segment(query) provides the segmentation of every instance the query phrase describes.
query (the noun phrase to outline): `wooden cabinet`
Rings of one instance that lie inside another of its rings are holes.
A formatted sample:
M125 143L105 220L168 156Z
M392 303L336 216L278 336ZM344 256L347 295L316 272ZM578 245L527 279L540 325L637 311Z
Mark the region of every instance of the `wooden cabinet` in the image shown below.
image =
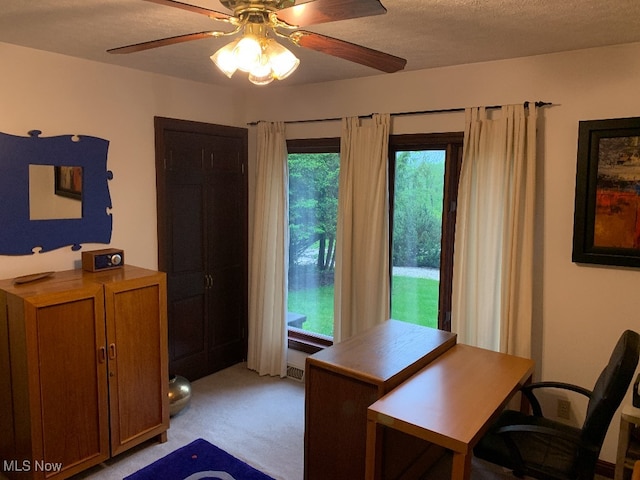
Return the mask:
M0 399L4 409L0 422L0 459L4 474L10 478L57 479L66 478L153 437L165 442L169 423L166 324L166 290L164 274L126 265L121 269L96 273L77 271L58 272L50 278L17 286L10 281L0 282Z
M247 130L165 118L156 118L156 168L158 191L158 267L168 273L169 360L171 372L185 377L192 381L246 359L248 305L247 176L246 172Z
M365 473L367 408L378 399L407 379L456 343L456 334L392 320L308 357L306 363L304 474L306 480L342 478L347 479L363 479ZM393 438L383 439L384 447L390 458L403 458L403 465L410 460L415 461L424 455L431 455L429 448L422 442L399 432L389 431ZM397 472L393 471L394 465L384 465L387 478L398 478Z

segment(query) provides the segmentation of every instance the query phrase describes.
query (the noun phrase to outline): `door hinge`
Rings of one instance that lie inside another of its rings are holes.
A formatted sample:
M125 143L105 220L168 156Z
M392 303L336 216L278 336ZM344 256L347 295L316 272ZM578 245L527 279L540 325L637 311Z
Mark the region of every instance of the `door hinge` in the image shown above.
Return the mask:
M241 172L243 176L245 173L245 166L243 162L241 165Z

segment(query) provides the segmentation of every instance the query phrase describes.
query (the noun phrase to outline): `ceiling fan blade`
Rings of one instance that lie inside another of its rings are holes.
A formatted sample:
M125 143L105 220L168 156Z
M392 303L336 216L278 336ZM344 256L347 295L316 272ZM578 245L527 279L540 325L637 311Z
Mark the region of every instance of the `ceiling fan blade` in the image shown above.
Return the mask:
M388 73L392 73L404 69L407 62L405 59L388 54L380 51L316 33L301 30L294 32L291 36L295 43L302 47L307 48L357 63Z
M278 19L291 25L302 26L306 26L336 21L363 17L382 14L386 13L386 9L380 2L380 0L316 0L311 2L298 5L280 10L277 14Z
M146 1L162 5L174 7L178 8L195 13L207 16L213 19L220 20L226 20L230 18L230 15L201 7L191 5L173 0L146 0Z
M145 42L115 48L107 50L108 53L117 54L125 54L137 52L164 46L166 46L215 36L216 32L207 31L203 32L200 32L181 35Z

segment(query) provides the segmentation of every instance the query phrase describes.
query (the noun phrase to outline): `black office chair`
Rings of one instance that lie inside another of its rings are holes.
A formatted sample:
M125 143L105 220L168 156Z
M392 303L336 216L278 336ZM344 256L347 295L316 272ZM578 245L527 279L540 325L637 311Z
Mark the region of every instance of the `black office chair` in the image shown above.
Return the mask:
M505 410L475 447L474 454L479 458L510 469L517 477L528 476L543 480L591 480L608 427L630 384L637 366L640 352L640 334L627 330L622 335L615 346L608 364L598 378L592 391L578 386L557 382L540 382L524 386L521 390L531 404L533 416L511 410ZM534 394L534 390L545 387L565 389L580 393L589 398L586 416L582 428L575 428L543 417L541 406Z

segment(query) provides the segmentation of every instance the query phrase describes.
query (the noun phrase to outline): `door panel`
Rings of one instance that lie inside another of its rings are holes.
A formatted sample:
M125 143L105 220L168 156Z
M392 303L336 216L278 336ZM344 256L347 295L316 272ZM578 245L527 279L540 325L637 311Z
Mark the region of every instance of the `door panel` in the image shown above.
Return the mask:
M243 312L243 299L241 293L242 273L238 267L215 269L215 277L212 289L211 301L212 319L212 331L210 343L213 350L224 348L237 348L241 347L243 336L242 323L237 321L229 321L229 319L240 318Z
M209 226L208 230L209 234L208 246L210 255L209 265L213 268L222 268L241 264L243 258L244 238L245 234L242 216L243 206L241 200L235 192L242 188L242 177L238 174L216 174L215 179L211 179L212 189L209 200L208 217Z
M166 366L162 360L163 334L161 308L162 297L161 285L150 280L140 285L120 283L106 285L106 295L110 392L111 434L111 448L114 455L152 435L165 421L163 409L164 387L168 379L158 372L165 372Z
M40 307L36 311L42 423L43 458L48 462L61 463L65 471L87 461L95 464L109 457L107 419L106 364L98 358L99 349L105 342L103 299L101 290L92 297ZM75 432L71 436L66 432Z
M202 277L204 273L204 248L202 231L192 227L203 224L203 209L204 197L203 184L177 184L173 183L171 187L173 200L171 207L171 223L172 265L172 277L198 272Z
M184 297L171 303L171 307L168 309L169 321L169 342L170 372L184 376L191 375L187 378L194 379L206 375L207 339L206 311L204 301L204 295L195 295L191 297Z

